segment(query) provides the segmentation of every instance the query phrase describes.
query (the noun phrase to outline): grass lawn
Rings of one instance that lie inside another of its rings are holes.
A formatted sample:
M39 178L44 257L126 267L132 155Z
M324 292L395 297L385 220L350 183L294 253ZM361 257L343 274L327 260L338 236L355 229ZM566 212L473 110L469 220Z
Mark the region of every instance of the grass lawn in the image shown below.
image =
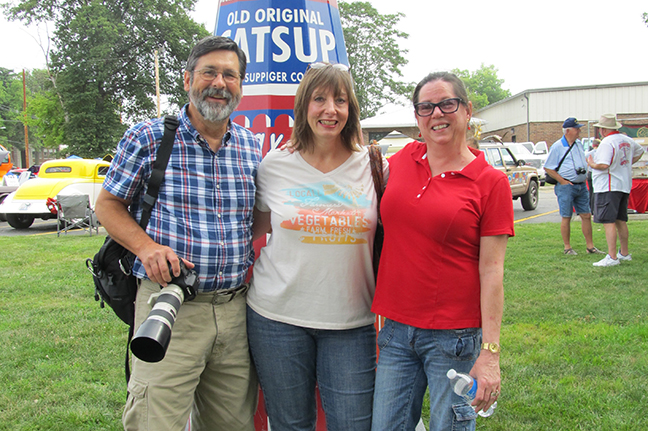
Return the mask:
M648 259L648 221L630 221L629 225L633 260L612 268L595 268L591 264L602 256L587 256L579 222L572 225L572 245L580 254L576 256L563 256L558 223L516 225L516 237L509 241L505 270L505 308L502 332L502 393L495 416L477 421L478 430L634 430L648 428L648 421L644 406L648 404L648 323L647 267ZM0 430L121 430L121 411L125 398L123 360L127 328L109 309L101 310L94 300L92 282L83 262L98 250L103 237L67 236L0 237L0 379ZM598 248L605 249L604 232L595 224L594 240Z

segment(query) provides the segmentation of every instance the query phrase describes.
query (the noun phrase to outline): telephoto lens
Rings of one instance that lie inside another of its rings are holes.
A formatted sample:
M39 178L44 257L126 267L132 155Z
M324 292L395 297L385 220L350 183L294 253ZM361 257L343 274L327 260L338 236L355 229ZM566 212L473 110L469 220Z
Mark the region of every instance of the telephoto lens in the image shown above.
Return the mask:
M150 300L155 300L155 303L147 318L138 329L131 342L131 351L138 358L146 362L159 362L164 358L170 341L173 326L179 309L184 302L194 299L196 295L196 289L199 283L199 279L196 272L187 268L180 260L181 275L173 278L171 282L157 294L151 296Z

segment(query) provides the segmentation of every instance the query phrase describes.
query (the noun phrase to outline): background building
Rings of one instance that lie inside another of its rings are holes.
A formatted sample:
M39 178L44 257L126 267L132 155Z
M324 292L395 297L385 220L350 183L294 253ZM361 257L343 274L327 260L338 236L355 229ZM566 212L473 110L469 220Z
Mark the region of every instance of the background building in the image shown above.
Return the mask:
M648 82L527 90L475 112L475 115L485 120L482 130L482 135L495 134L502 136L504 141L513 142L533 142L546 141L549 146L562 137L562 122L569 117L576 117L581 124L585 124L581 131L581 138L595 137L595 130L593 126L599 119L601 115L606 113L617 114L617 119L625 126L620 130L632 137L648 136Z
M569 117L575 117L584 125L580 138L595 137L594 125L602 114L611 113L616 115L624 127L620 130L632 137L648 137L648 82L633 83L540 89L525 91L474 112L475 126L480 127L482 137L493 134L500 135L505 142L533 142L546 141L549 146L562 137L562 122ZM379 140L394 130L415 139L419 136L412 106L402 108L397 108L388 113L365 119L361 121L365 142L375 139Z

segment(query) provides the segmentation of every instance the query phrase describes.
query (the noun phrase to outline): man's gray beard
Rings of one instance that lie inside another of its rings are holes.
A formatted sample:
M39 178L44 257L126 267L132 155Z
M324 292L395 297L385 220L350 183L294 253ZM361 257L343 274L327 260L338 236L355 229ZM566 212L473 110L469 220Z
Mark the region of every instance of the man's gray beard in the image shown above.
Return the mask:
M218 89L210 87L203 90L201 94L197 89L192 88L189 94L190 100L207 122L219 122L228 119L239 103L241 99L240 95L235 98L227 89ZM208 97L214 97L216 96L225 97L229 102L224 106L217 103L212 104L205 99Z

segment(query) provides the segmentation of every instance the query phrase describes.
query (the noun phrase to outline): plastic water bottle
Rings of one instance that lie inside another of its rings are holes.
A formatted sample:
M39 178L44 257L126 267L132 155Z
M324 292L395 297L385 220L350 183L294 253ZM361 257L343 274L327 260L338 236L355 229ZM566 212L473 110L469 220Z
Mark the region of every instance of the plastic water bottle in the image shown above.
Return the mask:
M450 369L447 373L447 376L450 381L450 385L455 393L463 398L470 404L475 399L477 388L477 381L467 374L463 373L457 373L454 369ZM482 417L488 417L492 415L498 403L494 402L487 411L479 411L478 414Z

